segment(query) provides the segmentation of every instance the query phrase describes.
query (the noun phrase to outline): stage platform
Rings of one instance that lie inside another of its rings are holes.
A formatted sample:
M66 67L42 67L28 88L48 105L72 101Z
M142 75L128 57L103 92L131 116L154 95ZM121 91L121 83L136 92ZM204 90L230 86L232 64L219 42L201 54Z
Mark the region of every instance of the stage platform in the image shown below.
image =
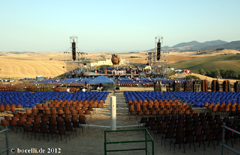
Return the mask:
M76 75L68 74L66 73L59 76L57 77L60 78L64 78L62 79L67 78L95 78L99 76L107 76L109 78L124 78L131 77L131 75L133 75L135 77L145 77L149 75L144 73L137 74L118 74L120 75L110 74L99 73L91 72L85 72L84 75Z
M88 72L84 74L84 76L90 78L94 78L100 76L107 76L109 78L116 78L121 77L119 78L131 77L131 75L135 76L133 77L146 76L146 74L142 73L138 74L118 74L120 75L112 74L108 74L100 73Z

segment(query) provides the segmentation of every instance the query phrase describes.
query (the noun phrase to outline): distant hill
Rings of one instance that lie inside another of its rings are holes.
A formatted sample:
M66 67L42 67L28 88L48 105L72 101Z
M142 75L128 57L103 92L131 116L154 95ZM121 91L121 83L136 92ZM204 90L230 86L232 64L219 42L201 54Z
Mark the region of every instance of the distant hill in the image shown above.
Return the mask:
M214 50L220 48L229 49L240 50L240 41L233 41L231 42L219 45L208 46L201 49L204 50Z
M238 55L221 55L205 57L192 59L187 60L175 63L170 64L168 65L172 68L178 69L176 68L185 69L189 69L193 71L191 72L198 73L199 69L204 69L204 71L213 71L217 68L218 69L231 69L237 72L238 73L240 73L240 54L236 54Z
M210 46L219 45L220 45L224 44L229 43L221 40L217 40L213 41L209 41L202 43L195 41L183 43L178 44L172 47L174 48L179 47L183 47L187 46L191 48L192 49L199 49Z
M228 42L220 40L214 40L212 41L208 41L201 43L197 41L185 42L177 44L171 47L167 46L163 46L161 50L164 52L170 51L174 51L183 52L190 51L207 50L214 50L222 48L225 49L231 49L240 50L240 41L236 41ZM155 48L148 50L149 51L153 51L154 49Z
M176 45L175 45L171 48L177 48L182 47L189 46L193 47L191 46L196 46L200 44L202 44L196 41L192 41L190 42L186 42L180 43Z

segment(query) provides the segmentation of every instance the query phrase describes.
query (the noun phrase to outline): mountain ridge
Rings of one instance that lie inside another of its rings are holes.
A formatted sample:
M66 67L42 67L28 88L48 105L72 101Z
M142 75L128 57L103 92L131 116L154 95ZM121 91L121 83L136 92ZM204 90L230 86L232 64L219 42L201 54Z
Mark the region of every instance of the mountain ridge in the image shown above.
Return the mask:
M225 41L219 40L215 40L202 42L202 43L195 40L189 42L185 42L179 43L171 47L167 46L164 46L160 49L164 52L170 52L168 51L175 52L184 52L191 51L208 50L225 49L229 49L240 50L240 40L236 41L227 42ZM152 48L154 49L146 50L149 51L153 51L156 49Z

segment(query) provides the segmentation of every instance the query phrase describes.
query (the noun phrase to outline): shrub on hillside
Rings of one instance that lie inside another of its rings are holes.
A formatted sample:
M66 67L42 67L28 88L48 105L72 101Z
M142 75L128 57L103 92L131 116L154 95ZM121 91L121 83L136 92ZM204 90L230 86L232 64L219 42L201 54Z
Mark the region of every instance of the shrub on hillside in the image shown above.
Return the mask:
M199 74L204 75L205 72L204 69L200 69L199 72Z
M219 69L221 70L216 69L215 71L210 71L212 72L207 71L205 75L208 76L215 78L221 77L226 79L228 78L233 79L240 78L240 73L238 76L236 72L237 71L231 70Z
M130 56L130 58L141 58L138 56Z
M190 75L185 77L187 78L185 79L196 79L200 80L200 78L196 76Z

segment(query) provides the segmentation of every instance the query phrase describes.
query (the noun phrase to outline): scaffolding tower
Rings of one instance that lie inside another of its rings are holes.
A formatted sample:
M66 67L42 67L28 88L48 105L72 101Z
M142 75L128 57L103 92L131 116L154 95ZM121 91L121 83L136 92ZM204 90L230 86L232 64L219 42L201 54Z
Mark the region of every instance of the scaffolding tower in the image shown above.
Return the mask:
M79 52L78 45L78 37L76 36L71 36L70 39L70 44L72 45L73 42L75 42L76 49L76 58L74 61L72 56L73 54L73 52L67 51L63 52L64 56L64 60L66 65L62 67L66 68L67 76L77 77L81 75L82 74L81 70L78 69L81 68L85 68L86 64L86 60L85 55L87 55L87 53L83 52ZM68 48L71 49L72 49L72 47Z
M169 52L162 52L161 50L161 46L163 43L163 37L159 35L155 37L155 48L153 52L148 52L148 62L151 67L152 71L152 73L151 73L153 76L165 78L167 75L168 62L169 56ZM160 50L158 46L159 44L160 42ZM157 60L157 56L159 59L160 60ZM158 52L159 49L159 53ZM159 54L159 57L158 56Z

